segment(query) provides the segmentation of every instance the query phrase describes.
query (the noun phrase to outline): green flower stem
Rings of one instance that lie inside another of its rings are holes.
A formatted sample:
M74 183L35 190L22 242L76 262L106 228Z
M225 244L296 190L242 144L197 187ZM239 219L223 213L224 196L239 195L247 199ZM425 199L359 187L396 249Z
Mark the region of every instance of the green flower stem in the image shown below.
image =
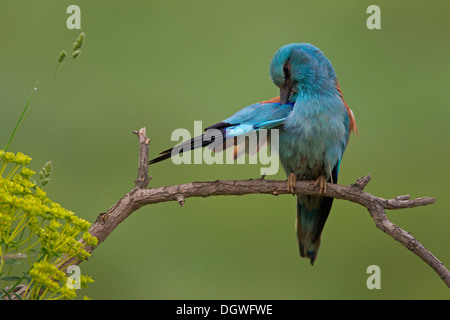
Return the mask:
M37 240L36 242L26 248L20 251L26 252L28 251L41 242L41 240Z
M7 162L3 162L3 163L0 169L0 177L2 176L5 169L7 165ZM1 157L0 159L1 161Z
M55 261L55 264L59 270L63 264L64 265L69 259L73 258L74 257L66 256L64 259L60 258L61 260L60 262L59 259Z
M45 295L49 289L48 286L41 295L40 293L39 300L43 300ZM53 293L54 294L56 294L57 291Z
M29 293L29 289L33 287L33 284L34 280L32 279L29 283L23 295L23 300L25 300L29 298L30 296L31 290Z
M13 221L17 221L20 217L21 218L23 219L24 217L27 218L26 214L24 212L20 211L18 211L16 215L13 217Z
M65 62L64 60L59 62L52 76L38 96L31 106L29 111L27 113L28 107L29 109L30 102L36 87L37 87L38 82L36 84L29 96L21 115L18 120L14 129L4 149L5 153L8 151L10 145L18 131L21 127L23 123L28 117L31 112L37 103L45 92L49 86L53 81L61 68L64 64Z
M26 225L27 216L24 214L22 218L15 228L14 229L13 233L11 235L8 240L9 243L13 241L16 236L17 236L19 232L23 230L23 229ZM23 226L21 225L24 224Z
M68 225L67 221L64 226L62 228L60 233L58 237L55 241L55 247L61 239L63 234L65 234L66 231L68 226ZM56 249L55 250L56 252Z
M59 62L52 76L43 89L40 93L37 98L32 105L31 104L30 110L26 115L24 121L26 120L33 109L42 96L46 91L55 78L58 73L64 64L66 60L62 60L64 61ZM22 123L24 122L22 122L19 127L19 130Z
M0 274L3 268L4 262L2 250L2 248L0 245ZM6 256L6 253L5 254Z
M14 174L20 166L19 164L16 164L7 176L6 179L11 179Z
M53 292L50 296L45 299L48 300L59 300L64 298L64 296L62 295L59 296L54 298L52 297L55 296L59 291L60 290Z
M21 115L20 116L12 133L4 149L3 149L5 152L6 153L19 128L23 118L27 110L33 94L35 90L34 87L28 97L27 101ZM37 84L37 82L35 86L36 88ZM1 176L1 172L0 174Z

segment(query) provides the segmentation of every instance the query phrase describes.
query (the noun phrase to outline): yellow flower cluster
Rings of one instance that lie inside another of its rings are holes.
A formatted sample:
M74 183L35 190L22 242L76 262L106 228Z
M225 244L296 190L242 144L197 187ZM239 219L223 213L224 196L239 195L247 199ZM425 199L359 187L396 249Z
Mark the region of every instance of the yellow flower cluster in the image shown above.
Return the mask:
M31 177L36 173L25 166L31 161L30 157L20 153L4 152L0 149L0 281L19 277L11 277L11 268L16 263L10 263L8 256L17 256L18 253L29 258L30 269L26 275L22 277L23 282L28 283L29 289L25 297L30 299L47 297L56 298L66 298L73 299L76 295L74 289L69 289L66 285L67 278L64 272L60 268L64 263L74 257L84 260L91 255L85 249L83 243L77 240L81 233L82 238L89 246L97 246L97 239L87 232L90 226L89 222L76 216L73 212L62 207L48 198L46 192L39 188ZM87 284L93 280L81 275L81 283ZM7 273L3 272L5 263L11 265ZM36 256L36 262L30 261L32 256ZM7 291L3 288L3 293ZM22 169L18 170L21 165Z
M39 292L40 297L44 297L46 293L50 292L48 298L51 299L55 297L58 298L63 298L72 299L76 297L76 290L73 286L71 287L66 285L69 280L65 273L52 264L46 261L34 263L29 273L31 278L34 283L34 291ZM88 283L95 282L90 276L80 275L80 287L86 287Z

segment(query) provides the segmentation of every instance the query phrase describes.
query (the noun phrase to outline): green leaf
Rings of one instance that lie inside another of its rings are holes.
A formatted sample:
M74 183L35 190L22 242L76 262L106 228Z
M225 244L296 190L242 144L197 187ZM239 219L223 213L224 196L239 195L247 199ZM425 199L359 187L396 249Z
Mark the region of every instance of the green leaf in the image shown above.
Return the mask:
M12 300L10 295L9 292L2 288L1 297L3 297L3 295L6 295L9 300Z
M14 276L2 276L1 278L0 276L0 280L3 281L21 281L22 279L22 277Z
M6 264L14 266L15 265L19 265L22 263L16 259L10 258L12 259L6 259L5 262Z
M23 300L22 297L23 296L21 296L15 292L13 294L15 295L18 300Z

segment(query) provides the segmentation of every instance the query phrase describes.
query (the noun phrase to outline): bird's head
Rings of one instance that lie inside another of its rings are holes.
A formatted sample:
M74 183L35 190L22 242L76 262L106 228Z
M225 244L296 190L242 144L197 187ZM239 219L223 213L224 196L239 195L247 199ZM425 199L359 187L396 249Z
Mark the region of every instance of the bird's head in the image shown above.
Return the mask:
M336 90L336 77L335 72L330 62L319 49L310 44L304 43L293 43L281 47L275 54L272 60L270 70L271 79L280 89L280 93L281 103L295 102L300 92L318 93L325 92L329 89Z

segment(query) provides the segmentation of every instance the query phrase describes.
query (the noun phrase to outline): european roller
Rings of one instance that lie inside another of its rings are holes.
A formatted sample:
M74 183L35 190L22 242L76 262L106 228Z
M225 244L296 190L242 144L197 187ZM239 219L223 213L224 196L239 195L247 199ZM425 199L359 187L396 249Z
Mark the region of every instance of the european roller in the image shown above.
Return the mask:
M319 49L311 44L303 43L292 43L282 47L275 53L270 66L270 76L272 81L280 90L280 96L247 106L230 117L205 129L202 139L194 138L179 145L194 149L214 145L215 140L205 136L209 129L215 129L220 132L224 141L238 137L262 129L278 129L280 162L287 176L287 190L294 195L296 180L314 180L320 196L297 195L297 207L296 228L300 256L310 259L311 264L315 263L320 245L322 231L331 209L333 198L322 196L326 191L327 183L337 183L341 161L352 131L357 132L357 127L353 113L345 102L332 64ZM171 157L173 148L162 152L160 156L150 161L150 165Z

